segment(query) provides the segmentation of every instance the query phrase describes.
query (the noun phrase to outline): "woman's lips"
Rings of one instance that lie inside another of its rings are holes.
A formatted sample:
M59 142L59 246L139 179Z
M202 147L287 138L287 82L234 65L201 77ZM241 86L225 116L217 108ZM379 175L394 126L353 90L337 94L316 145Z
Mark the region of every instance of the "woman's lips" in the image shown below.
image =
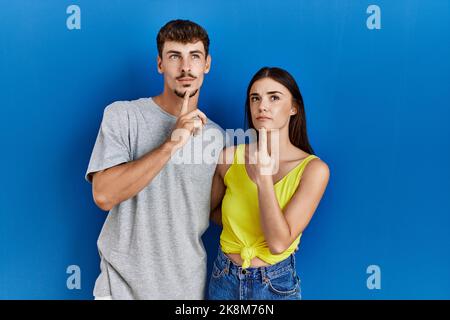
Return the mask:
M258 117L256 118L259 122L260 121L273 120L271 118L267 117Z

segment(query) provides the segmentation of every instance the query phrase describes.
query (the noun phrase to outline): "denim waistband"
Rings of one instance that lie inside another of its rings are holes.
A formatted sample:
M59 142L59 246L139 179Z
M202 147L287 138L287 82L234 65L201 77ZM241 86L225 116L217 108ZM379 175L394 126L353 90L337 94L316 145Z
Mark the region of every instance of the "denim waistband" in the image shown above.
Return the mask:
M215 262L218 268L225 271L227 273L238 276L244 276L248 278L258 279L262 279L266 277L273 278L280 274L284 273L291 270L295 271L295 257L293 253L287 258L275 264L267 266L257 267L250 267L245 269L238 265L228 258L219 246L218 254Z

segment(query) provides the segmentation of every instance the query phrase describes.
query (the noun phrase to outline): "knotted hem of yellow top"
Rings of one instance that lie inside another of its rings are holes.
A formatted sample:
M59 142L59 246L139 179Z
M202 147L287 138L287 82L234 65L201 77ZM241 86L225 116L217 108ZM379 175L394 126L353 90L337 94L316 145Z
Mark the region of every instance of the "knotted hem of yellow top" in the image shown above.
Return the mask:
M246 269L250 267L251 265L251 260L256 257L257 257L258 252L257 248L249 246L244 246L240 251L232 251L234 250L227 252L223 251L223 247L222 250L223 252L229 254L239 254L243 261L242 265L242 269Z

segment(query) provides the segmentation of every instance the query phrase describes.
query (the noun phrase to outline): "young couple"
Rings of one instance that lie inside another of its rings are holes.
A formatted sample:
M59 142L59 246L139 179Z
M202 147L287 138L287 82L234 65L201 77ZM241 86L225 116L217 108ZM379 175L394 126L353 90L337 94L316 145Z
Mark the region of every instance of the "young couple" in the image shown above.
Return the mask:
M206 292L209 299L300 299L300 282L296 272L294 254L303 231L308 224L325 190L329 176L328 166L315 155L308 141L302 96L295 81L289 73L279 68L263 68L254 75L248 87L246 101L248 124L258 134L255 142L225 147L223 130L206 116L197 106L204 75L210 71L209 39L205 30L197 24L186 20L173 20L162 27L157 36L158 57L157 62L158 72L164 75L164 88L161 94L152 98L114 102L105 108L102 121L86 173L86 179L91 182L94 201L102 209L109 212L98 240L101 272L95 283L94 293L95 299L204 299ZM218 255L214 263L209 287L206 291L206 255L201 237L209 225L209 219L223 226ZM186 156L193 161L178 161Z

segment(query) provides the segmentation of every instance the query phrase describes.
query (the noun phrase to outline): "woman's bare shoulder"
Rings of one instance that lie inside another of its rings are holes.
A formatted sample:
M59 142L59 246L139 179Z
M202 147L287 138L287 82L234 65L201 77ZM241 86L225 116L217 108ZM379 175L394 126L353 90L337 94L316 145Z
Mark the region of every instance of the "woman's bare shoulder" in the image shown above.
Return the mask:
M219 174L224 178L225 174L233 162L236 148L236 146L232 145L233 146L228 146L223 148L219 156L217 167L217 170Z
M329 174L329 168L327 164L320 157L316 155L314 155L316 157L311 160L308 163L304 171L303 175L305 175L320 176L324 178L328 178ZM296 147L295 153L297 154L294 156L304 160L305 159L312 155L313 155L300 149Z
M319 179L327 181L329 179L330 171L329 167L328 166L323 160L318 157L309 161L303 173L303 178L301 179L311 177L315 179Z

